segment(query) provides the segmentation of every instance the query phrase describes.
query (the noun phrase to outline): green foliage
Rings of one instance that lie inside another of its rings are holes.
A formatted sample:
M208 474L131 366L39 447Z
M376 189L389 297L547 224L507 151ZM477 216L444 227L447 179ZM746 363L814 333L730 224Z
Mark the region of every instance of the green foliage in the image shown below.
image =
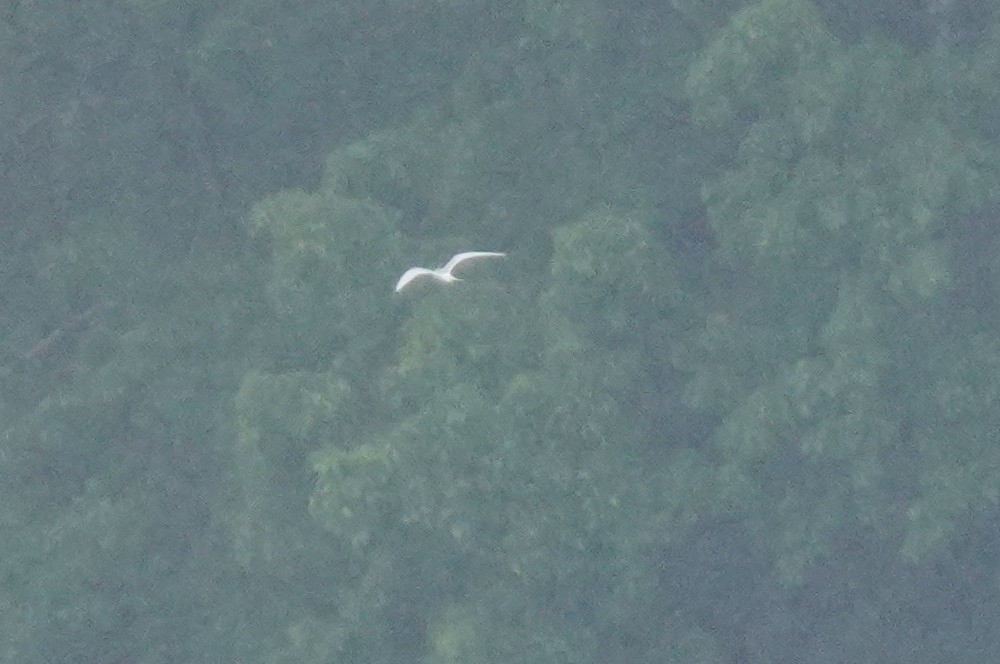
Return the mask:
M352 389L373 399L372 420L317 444L311 456L316 483L310 497L310 513L361 571L347 588L370 621L352 628L359 639L392 617L383 593L394 588L403 607L408 603L400 561L420 560L425 589L420 612L428 615L436 606L449 616L455 592L470 593L479 627L443 623L429 648L434 658L477 657L524 658L530 642L532 661L579 661L597 656L593 634L617 620L626 620L655 575L641 560L663 532L679 540L695 519L691 494L703 495L710 476L695 455L678 451L673 471L663 473L661 462L646 470L642 435L653 423L637 415L636 397L655 401L672 336L666 324L684 298L674 262L651 226L652 213L600 211L582 214L596 198L634 203L645 194L618 193L626 174L612 164L628 155L618 140L638 119L624 115L607 122L617 95L584 99L573 82L588 80L586 70L562 80L542 81L527 71L508 88L485 89L476 79L498 80L483 62L471 67L456 89L455 116L422 112L407 126L375 134L331 154L319 193L274 198L257 209L256 224L273 235L275 303L295 302L293 283L312 300L313 282L350 280L357 254L328 260L340 223L322 200L355 201L401 213L370 232L391 240L400 228L407 242L439 257L442 243L519 236L524 252L492 239L488 245L512 249L512 258L482 269L504 278L407 294L396 352L370 356L367 368L354 357L349 330L380 329L381 321L363 327L355 315L343 317L346 345L329 344L335 367L346 367ZM554 597L571 617L592 601L605 604L601 617L587 620L538 615L540 597ZM298 312L286 317L315 339L329 330ZM383 644L371 656L388 659L393 652L413 653L413 644ZM523 54L563 67L559 54L532 47ZM358 309L386 297L359 284ZM554 175L567 186L564 199L550 201ZM554 229L554 258L536 240ZM510 598L510 584L527 590L519 599ZM442 598L425 590L432 582L441 584ZM381 252L391 260L403 252L394 246ZM553 128L544 123L565 113L566 121ZM660 445L671 448L670 433L660 432ZM612 603L601 599L608 592L620 593ZM538 268L552 259L551 275ZM562 219L579 219L560 229Z
M848 52L826 36L812 40L801 36L820 29L808 3L781 0L753 6L732 22L703 59L692 68L687 89L695 104L742 105L734 111L750 112L759 117L748 129L739 149L739 166L705 189L711 223L727 258L755 266L763 275L788 274L798 281L818 278L808 275L853 259L877 271L902 298L940 293L948 281L931 241L949 215L966 213L984 204L995 193L988 146L976 138L961 135L938 118L947 99L939 95L928 64L915 67L910 56L897 47L866 43ZM768 35L767 57L743 58L737 44L755 43ZM772 14L780 18L773 29L764 33L758 24ZM742 94L731 78L745 82L755 92ZM819 114L802 103L822 107L825 120L816 125ZM908 273L916 282L908 286L899 279ZM782 69L769 65L771 59L784 63ZM799 24L811 16L808 30ZM811 53L803 61L801 49Z
M831 637L857 640L838 652L869 650L885 616L908 634L921 634L936 617L906 615L907 606L965 603L956 614L989 615L997 601L986 582L968 592L947 583L970 569L995 577L995 558L981 544L1000 496L995 407L1000 356L995 311L998 242L993 240L1000 168L993 134L1000 39L915 53L877 36L846 44L832 35L816 4L804 0L720 1L630 5L532 0L500 7L483 2L381 3L179 2L129 0L115 17L97 2L56 15L31 2L13 5L2 24L11 97L0 113L10 180L5 248L0 464L5 655L18 661L509 662L644 662L815 659ZM432 265L468 247L508 251L449 288L428 282L397 296L391 284L412 263ZM250 238L203 230L260 190L274 191L248 210ZM928 661L949 648L919 640L892 652L926 650ZM937 635L992 637L973 621Z
M581 42L585 44L591 44L599 40L600 35L597 31L601 25L601 8L598 2L592 0L570 4L556 0L529 0L525 3L524 20L545 39L564 43Z
M720 471L723 513L736 510L762 543L772 548L779 577L798 584L811 563L829 552L829 543L845 530L872 528L888 537L901 531L899 498L901 487L929 494L910 507L912 527L902 550L915 559L946 538L948 517L984 495L972 486L990 482L992 461L977 471L938 448L949 438L917 429L911 438L906 425L928 416L919 403L939 398L940 385L908 403L893 397L893 388L905 382L927 385L921 365L929 351L914 351L916 343L936 343L924 312L939 309L953 282L953 254L943 238L950 222L996 196L997 168L992 145L941 120L952 99L942 93L934 65L890 44L869 41L848 49L827 34L811 4L794 0L767 0L738 13L690 71L687 87L697 117L706 124L726 122L738 115L751 118L739 145L735 165L704 188L709 217L723 259L758 280L750 300L734 301L709 320L697 346L728 361L694 361L695 379L688 388L689 404L721 410L735 398L713 438L725 461ZM920 455L917 463L898 464L900 454ZM975 448L979 433L962 437ZM784 300L757 292L762 285Z
M942 347L939 355L926 360L930 383L916 430L914 445L922 461L919 470L919 495L907 510L907 525L902 550L906 557L915 561L927 559L954 540L969 514L992 509L1000 500L1000 458L993 437L998 425L994 406L998 392L995 376L1000 362L1000 340L994 335L978 334Z
M387 292L398 265L398 233L394 228L399 213L370 201L355 199L325 191L320 193L288 192L275 195L254 207L253 229L269 237L272 257L268 291L283 334L275 340L291 364L308 366L320 358L337 351L352 364L362 364L383 346L391 318L385 304L379 305L380 296ZM366 335L358 336L357 329L366 329Z
M99 298L111 300L135 290L141 277L141 238L134 225L123 219L110 220L101 214L78 219L70 231L56 241L47 243L40 253L37 269L39 275L49 289L74 303Z
M563 226L555 232L552 265L552 286L545 303L569 322L576 333L605 347L611 347L646 336L655 337L657 328L661 328L680 297L679 276L668 255L636 214L618 214L607 211L590 214L577 223Z
M543 342L541 324L533 304L521 294L512 293L494 285L484 284L474 290L449 289L428 295L402 325L398 361L390 375L395 383L389 394L394 402L405 402L412 407L426 400L428 385L436 394L450 383L470 385L472 389L492 395L497 393L513 371L536 363ZM477 278L488 278L489 267L477 266ZM493 269L493 274L509 274L510 269L498 264Z
M845 292L833 312L822 354L786 365L782 372L750 393L739 407L729 413L716 433L716 442L725 457L722 476L724 514L754 505L744 517L750 530L762 538L761 545L773 547L779 575L787 581L801 582L804 567L826 552L825 543L849 523L884 526L888 517L881 480L888 452L897 444L900 426L897 413L880 399L887 382L887 355L878 325L872 325L873 303L859 292ZM848 338L839 336L841 325L850 329Z
M452 606L447 609L439 621L429 627L430 655L426 660L427 664L452 664L460 662L468 663L489 661L487 654L482 652L482 628L470 612L476 607L460 606Z
M495 39L496 23L482 21L484 13L502 21L504 12L487 12L482 2L341 2L314 0L297 3L292 11L286 2L256 0L249 2L226 2L200 22L197 41L184 51L192 81L213 111L215 137L221 159L235 175L232 184L249 200L276 186L288 186L317 174L316 166L335 143L408 118L417 108L443 93L464 58Z
M649 582L649 570L638 562L659 531L678 538L694 521L691 494L705 495L708 476L696 458L679 452L667 472L643 466L643 448L629 396L648 380L638 348L664 348L656 333L680 293L667 254L635 216L596 212L556 235L552 285L536 305L487 283L426 293L403 326L398 363L383 379L382 390L394 419L346 443L326 444L312 456L317 479L310 501L310 513L359 561L422 558L425 578L450 578L453 585L474 587L475 624L462 620L442 597L443 621L430 629L431 662L466 658L496 662L525 657L522 640L538 643L529 661L579 661L596 647L584 634L599 628L587 622L522 617L536 610L534 597L550 596L571 614L623 583L632 589L607 605L602 620L618 620ZM493 609L488 598L512 584L524 588L524 596ZM576 634L573 646L559 644L567 632ZM478 573L455 576L465 566ZM497 620L511 625L497 632ZM630 319L620 326L617 315Z
M115 499L92 483L55 520L29 528L27 523L17 523L18 536L4 545L8 584L5 611L5 655L24 661L56 660L73 657L73 651L81 647L94 648L94 634L104 635L105 642L92 651L109 657L128 648L128 638L137 636L126 626L141 602L141 581L138 571L141 565L154 572L167 561L149 550L150 522L135 523L138 506L133 498ZM48 629L57 629L62 638L56 643L48 637ZM36 619L38 614L49 616L43 624Z
M252 272L234 262L225 265L197 254L177 266L143 253L146 247L130 224L94 215L85 219L39 254L38 302L54 312L78 313L86 304L104 297L104 304L87 318L55 317L48 322L54 342L10 367L3 391L18 404L18 416L5 421L0 469L4 479L5 520L10 530L3 553L7 566L9 617L3 635L9 655L25 661L61 661L86 656L110 660L155 650L175 630L191 634L191 640L176 651L182 658L206 646L195 626L207 624L207 587L215 588L217 605L231 606L222 589L234 573L213 565L205 544L217 533L212 521L224 466L219 456L228 437L229 401L236 378L243 371L257 287ZM184 612L176 601L185 595Z
M733 120L736 114L747 111L764 116L792 114L803 127L819 121L828 126L833 119L832 108L847 82L836 64L844 51L827 31L813 3L803 0L764 0L736 13L690 69L685 88L693 106L693 116L701 122L718 123Z

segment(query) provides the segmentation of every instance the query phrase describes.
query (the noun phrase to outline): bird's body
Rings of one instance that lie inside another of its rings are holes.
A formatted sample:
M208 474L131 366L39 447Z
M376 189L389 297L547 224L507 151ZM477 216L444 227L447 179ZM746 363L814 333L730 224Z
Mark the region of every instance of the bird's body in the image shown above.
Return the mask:
M450 283L461 280L452 273L458 265L470 259L485 257L502 257L507 255L503 252L481 251L472 251L456 254L443 266L436 269L431 269L419 267L414 267L405 271L398 281L395 287L395 292L399 292L415 279L422 276L430 276L443 283Z

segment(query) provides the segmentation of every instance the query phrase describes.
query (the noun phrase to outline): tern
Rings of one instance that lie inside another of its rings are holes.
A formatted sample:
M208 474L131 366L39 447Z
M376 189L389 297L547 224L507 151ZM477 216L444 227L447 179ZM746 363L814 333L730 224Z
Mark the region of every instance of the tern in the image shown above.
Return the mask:
M398 281L395 287L395 292L399 292L415 279L425 275L430 276L443 283L451 283L461 280L452 273L459 264L472 259L486 257L504 257L507 253L488 251L470 251L456 254L442 267L435 269L429 269L421 267L413 267L405 271Z

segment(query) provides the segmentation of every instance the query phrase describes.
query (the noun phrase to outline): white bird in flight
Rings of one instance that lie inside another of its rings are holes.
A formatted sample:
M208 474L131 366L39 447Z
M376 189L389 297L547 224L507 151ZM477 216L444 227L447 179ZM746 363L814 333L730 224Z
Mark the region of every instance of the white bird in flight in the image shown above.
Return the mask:
M456 254L442 267L433 270L421 267L413 267L405 271L398 281L395 287L395 292L399 292L415 279L422 276L431 276L444 283L450 283L461 280L452 273L458 265L468 260L483 257L504 257L507 253L487 251L470 251Z

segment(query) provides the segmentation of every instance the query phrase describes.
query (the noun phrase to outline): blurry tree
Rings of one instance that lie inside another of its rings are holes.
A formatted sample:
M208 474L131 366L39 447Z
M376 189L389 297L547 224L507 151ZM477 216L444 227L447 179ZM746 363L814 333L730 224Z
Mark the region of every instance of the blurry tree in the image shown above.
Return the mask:
M693 521L710 478L678 421L663 429L662 409L672 391L670 321L682 306L684 285L649 212L614 213L605 202L624 208L660 198L653 188L662 184L650 161L628 163L632 149L655 149L636 131L662 112L680 117L677 85L686 55L665 47L665 35L642 33L638 17L601 10L586 33L562 32L558 16L524 42L508 44L499 58L473 58L457 83L449 107L415 114L406 125L378 132L332 153L316 193L292 192L273 196L256 208L253 222L271 250L270 291L282 332L273 336L275 368L246 377L239 406L246 419L236 450L244 523L251 524L240 544L254 574L296 558L270 558L314 540L298 570L327 564L341 576L337 607L295 621L273 658L365 658L369 661L472 656L488 661L605 661L627 652L645 657L678 639L711 651L710 640L680 618L672 637L653 637L639 619L644 608L657 606L655 554L666 540L678 541ZM470 241L513 252L509 260L478 268L505 278L444 289L429 287L391 299L387 292L406 255L427 255L429 264ZM337 544L322 554L322 535L296 533L305 449L317 476L309 511ZM614 59L592 58L594 50L614 48L617 28L637 31ZM326 415L327 391L340 383L347 407ZM618 63L642 56L649 68L624 75ZM602 644L599 635L628 632L630 645ZM464 605L480 616L475 626L458 619ZM618 89L624 81L639 106L625 104ZM272 402L282 405L270 425L262 418ZM294 422L314 423L307 435ZM677 109L659 106L672 97Z
M8 64L0 74L0 120L6 128L0 140L0 169L7 185L0 194L0 206L9 222L0 231L6 247L36 248L43 237L60 235L78 219L92 214L119 219L129 218L165 252L183 255L193 244L218 243L233 233L231 201L217 167L215 150L206 119L179 54L185 48L184 34L159 22L146 22L126 4L85 0L54 11L46 3L10 2L0 25L0 54ZM186 11L177 5L178 16Z
M878 641L900 659L947 662L963 651L991 662L986 648L959 648L963 635L995 636L992 547L1000 466L994 443L998 337L990 298L1000 299L996 228L999 38L984 30L976 52L941 43L921 55L872 35L849 44L832 35L815 5L804 0L630 2L527 0L498 8L485 2L308 3L130 0L123 3L82 2L55 14L39 3L15 2L0 17L8 71L0 75L5 253L1 252L0 368L5 586L0 637L15 661L509 662L784 661L873 653L870 635L896 619L910 642ZM506 249L509 258L477 266L476 278L448 288L428 283L394 296L391 283L412 262L431 265L465 248ZM259 200L247 214L250 240L218 223L264 191L295 185ZM952 609L941 645L931 629L939 604Z
M292 186L319 178L322 155L338 144L410 117L418 108L444 94L462 61L478 50L489 50L512 34L514 13L483 2L334 2L312 0L291 6L275 0L225 3L198 26L198 38L186 54L194 85L203 97L215 141L226 169L226 179L246 200L279 186Z
M427 632L432 661L453 661L464 656L481 661L604 661L625 651L594 639L604 631L630 630L639 604L655 603L655 567L648 562L650 550L688 529L709 484L703 466L681 441L657 440L655 456L668 455L651 464L636 395L651 388L649 367L668 362L663 326L680 294L668 256L634 215L598 212L556 233L552 285L532 309L519 302L525 295L507 294L488 284L443 290L421 302L405 327L398 367L388 374L385 395L397 416L379 432L326 446L314 456L318 480L310 505L316 519L350 549L367 572L359 578L365 588L375 572L383 581L366 592L406 588L404 578L384 577L413 569L383 566L385 560L419 561L423 595L396 601L428 620L438 611L442 617ZM383 629L396 614L384 609L370 617ZM470 623L454 598L463 597L478 617Z
M947 121L954 98L941 90L955 84L934 78L943 73L927 58L917 59L891 44L869 40L848 48L829 35L811 4L797 0L766 0L737 14L691 70L686 86L699 121L708 124L747 118L735 166L705 188L710 222L719 242L719 257L751 278L750 297L709 317L699 345L709 354L697 363L688 395L691 403L725 413L715 438L725 461L721 468L724 504L742 514L761 542L774 550L778 571L785 579L800 579L805 566L826 553L835 535L867 528L899 549L907 530L906 553L919 558L929 551L915 542L941 541L942 520L990 494L968 487L951 489L952 507L938 495L933 519L922 498L927 480L962 464L954 442L944 451L916 426L951 388L928 376L929 365L952 333L944 309L951 286L950 220L975 211L997 196L997 152L982 139ZM961 445L993 458L975 433ZM991 476L994 461L968 479L977 484ZM911 521L903 518L909 501Z
M4 478L5 522L10 531L3 544L8 584L2 628L7 656L22 661L106 660L161 657L164 648L177 658L219 650L203 627L219 622L211 606L233 608L239 596L232 567L218 564L224 554L217 517L224 498L218 478L225 474L231 392L251 357L252 321L259 309L253 271L237 264L220 264L212 257L198 253L180 265L147 257L128 225L95 216L81 222L39 254L38 298L49 303L64 300L69 311L93 305L93 314L74 328L60 322L44 340L5 365L4 398L18 407L5 419L0 470ZM176 643L177 632L191 635L185 644Z

